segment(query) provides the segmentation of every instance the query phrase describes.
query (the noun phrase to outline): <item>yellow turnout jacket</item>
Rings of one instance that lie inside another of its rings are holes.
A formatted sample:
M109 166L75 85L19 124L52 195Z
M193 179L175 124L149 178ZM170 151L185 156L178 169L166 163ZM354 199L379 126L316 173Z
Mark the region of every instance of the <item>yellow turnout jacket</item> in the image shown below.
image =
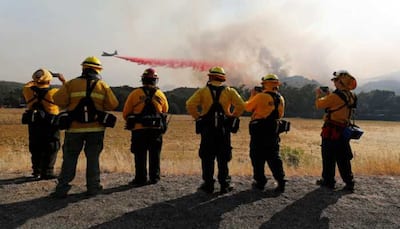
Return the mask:
M66 82L54 95L54 100L57 105L62 109L66 109L68 111L72 111L78 104L81 98L86 96L86 78L76 78ZM94 102L96 109L100 111L109 111L113 110L117 107L119 103L117 99L109 86L102 80L98 80L96 85L91 94L91 97ZM81 123L73 121L70 128L66 132L95 132L104 131L106 128L97 122L87 123ZM93 83L93 80L90 82Z
M348 124L349 122L350 114L351 110L346 106L345 105L345 100L341 99L339 95L335 93L329 93L329 94L323 97L319 98L317 98L315 104L317 109L321 109L336 110L330 114L330 120L343 124ZM351 91L343 91L347 98L350 104L354 104L354 97ZM328 113L323 116L324 121L328 121Z
M44 85L42 84L38 84L33 81L29 81L31 82L26 83L23 88L23 94L24 98L27 103L27 107L28 109L32 109L32 105L38 101L37 98L33 98L35 97L34 92L30 87L35 86L41 88L48 88L51 86L48 84ZM44 98L41 102L46 112L50 114L57 115L59 112L59 108L54 102L53 95L59 90L55 88L51 88L47 93Z
M123 108L123 117L126 121L128 116L132 114L136 115L141 113L145 105L146 94L144 92L142 88L136 88L129 94ZM152 102L154 106L157 113L167 113L169 109L169 105L166 97L164 93L159 89L157 89L152 99ZM139 123L137 123L134 128L133 130L145 128Z
M205 115L213 104L213 99L209 89L206 85L205 87L198 89L186 102L186 107L188 112L194 119L198 119L201 116ZM224 111L227 116L239 117L243 113L245 108L243 99L241 97L234 88L226 87L221 93L219 101ZM214 86L221 86L223 83L216 81L211 81L210 84ZM231 110L232 105L234 109L231 113Z
M272 96L264 91L258 93L254 95L245 103L246 111L252 112L251 120L267 118L275 108L274 100ZM284 111L285 103L283 96L280 96L280 102L278 108L279 119L280 117L281 119L284 115ZM271 90L270 92L275 92ZM270 90L265 90L268 91Z

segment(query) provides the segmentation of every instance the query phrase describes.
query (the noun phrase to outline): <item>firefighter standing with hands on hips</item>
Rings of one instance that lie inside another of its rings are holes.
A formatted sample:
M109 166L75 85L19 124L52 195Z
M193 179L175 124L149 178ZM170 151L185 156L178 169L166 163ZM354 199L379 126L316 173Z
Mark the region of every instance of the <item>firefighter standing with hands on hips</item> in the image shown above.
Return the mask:
M135 178L129 183L137 187L149 184L155 184L159 182L160 178L160 157L163 140L163 136L167 127L166 117L169 107L167 99L164 93L156 86L159 79L157 72L152 67L144 71L141 77L142 87L133 90L128 96L123 109L123 117L127 122L126 128L131 131L131 151L134 155L135 167ZM149 160L149 182L147 180L147 152Z
M350 144L350 140L343 137L343 131L346 126L350 124L353 108L355 108L357 100L355 94L351 90L355 89L357 84L355 78L346 71L342 70L333 73L334 77L331 79L336 89L332 92L327 91L323 92L320 87L316 91L316 99L315 103L317 109L325 109L324 122L321 133L322 141L321 147L322 157L322 179L317 181L318 185L332 189L335 189L335 168L337 163L339 171L341 177L346 184L343 190L354 191L354 179L350 162L353 156Z
M263 190L267 182L267 179L264 172L265 161L267 162L274 178L278 184L274 191L279 193L284 192L286 183L282 160L279 154L280 146L279 144L280 140L279 134L277 131L277 121L282 118L284 114L285 102L283 96L280 95L278 91L280 83L278 76L274 74L269 74L261 78L262 89L258 92L254 89L252 90L250 99L246 102L246 111L252 112L251 121L249 125L250 135L250 156L253 168L253 178L255 181L252 187Z
M54 165L56 161L57 153L60 147L60 133L56 126L52 125L50 120L48 119L56 116L59 112L59 107L54 102L53 95L57 92L58 88L51 88L50 83L54 76L57 77L64 85L65 79L61 73L52 73L46 69L42 68L35 71L32 76L33 80L25 84L23 88L23 95L27 104L28 111L29 110L37 109L36 105L43 109L45 120L39 121L41 122L28 123L29 143L29 150L31 154L32 169L33 169L32 175L33 177L47 180L56 178L54 171Z
M204 182L199 188L207 193L214 193L214 168L215 158L217 159L218 171L218 181L220 185L220 194L227 193L233 189L230 183L231 179L229 173L228 162L232 159L231 132L236 132L238 127L238 117L244 112L244 101L235 89L222 85L226 78L225 70L221 67L213 67L208 72L209 79L206 86L197 90L186 102L186 107L188 112L196 121L196 133L201 134L201 141L199 151L199 157L201 158L202 174L202 178ZM234 109L231 113L232 105Z
M72 120L70 126L66 129L63 147L63 161L61 170L55 192L51 195L57 198L65 198L71 187L70 182L74 179L76 172L76 168L80 152L83 148L87 160L86 173L86 177L87 195L97 195L102 189L100 182L100 173L99 156L103 149L103 145L105 130L105 126L101 124L97 116L101 112L114 110L118 105L118 101L110 87L101 78L100 73L103 68L99 59L93 55L85 59L82 63L82 75L65 83L54 96L54 101L61 109L65 109L70 112ZM81 106L83 99L89 97L94 107L89 105Z

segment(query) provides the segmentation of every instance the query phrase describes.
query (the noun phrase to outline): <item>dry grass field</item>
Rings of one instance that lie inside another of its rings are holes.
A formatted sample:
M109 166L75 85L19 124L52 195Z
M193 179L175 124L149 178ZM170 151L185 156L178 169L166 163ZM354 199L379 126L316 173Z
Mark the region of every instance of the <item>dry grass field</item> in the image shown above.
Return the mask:
M206 194L196 190L201 181L198 153L199 136L194 134L194 123L188 115L174 115L171 120L169 129L165 136L161 163L163 176L159 183L136 188L126 184L133 178L133 155L129 152L130 142L130 132L123 129L121 114L116 112L119 118L116 128L106 130L105 147L101 157L101 182L104 188L102 194L92 197L85 196L85 158L82 153L78 164L79 170L68 197L64 199L56 199L49 197L56 184L57 180L32 180L25 177L31 173L30 164L30 155L28 151L27 126L20 124L21 109L0 109L0 228L319 228L400 228L400 196L399 192L400 158L396 145L400 131L400 122L386 122L360 121L359 124L367 131L361 140L352 142L355 156L353 164L357 184L354 194L339 189L345 184L338 182L336 190L330 190L316 186L315 181L320 176L321 166L319 133L322 120L290 119L293 129L288 133L282 135L281 153L288 178L288 184L284 194L277 195L273 190L276 184L269 181L264 191L251 189L252 173L248 152L249 137L247 127L249 118L242 118L241 130L233 136L233 158L230 166L233 177L234 190L227 194ZM60 150L56 167L58 173L62 160L62 153Z
M356 175L400 175L400 156L398 147L400 132L400 122L368 121L360 121L356 122L365 130L364 136L359 141L351 141L354 153L353 168ZM291 118L292 130L286 134L281 134L281 152L284 158L286 174L290 176L301 176L305 175L318 176L321 170L320 143L319 133L322 121L296 118ZM198 155L199 136L194 133L194 124L190 116L184 115L173 115L167 132L164 137L161 166L163 175L191 175L200 173L200 163ZM27 126L20 124L20 119L23 109L0 109L0 173L25 172L30 174L30 155L28 149L28 143ZM120 113L116 113L119 120L115 128L106 130L105 147L101 156L101 167L103 172L116 172L133 173L133 155L129 152L130 142L130 132L123 129L124 124ZM232 175L251 175L252 171L248 153L249 137L247 125L250 119L244 116L241 120L241 128L238 133L232 136L233 158L230 167ZM84 171L86 162L82 153L77 169ZM62 159L62 151L60 150L55 170L59 171Z

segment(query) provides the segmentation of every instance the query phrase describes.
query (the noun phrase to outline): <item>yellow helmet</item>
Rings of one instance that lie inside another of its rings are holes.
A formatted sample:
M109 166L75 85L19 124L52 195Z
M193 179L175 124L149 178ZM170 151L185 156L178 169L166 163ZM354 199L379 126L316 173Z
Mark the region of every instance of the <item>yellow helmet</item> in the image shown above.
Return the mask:
M91 57L87 57L81 64L83 68L91 68L97 70L95 71L99 71L103 69L103 68L100 61L97 57L93 56L89 56Z
M344 70L338 70L340 71L336 71L333 73L334 77L330 80L334 81L337 80L343 85L345 89L350 90L354 90L357 86L357 82L354 76L351 75L348 71Z
M41 68L40 68L33 73L32 78L36 83L43 84L49 84L52 79L53 78L51 73L47 69Z
M210 69L209 70L208 76L213 77L215 80L224 81L226 80L225 72L223 68L219 66L215 66L217 67L214 67Z
M269 90L277 90L278 86L282 85L281 84L277 75L273 74L268 74L261 78L261 83L264 87L265 88Z
M279 81L279 79L277 75L273 74L267 74L267 75L261 78L261 79L263 82L268 81L272 81L276 80L274 81Z

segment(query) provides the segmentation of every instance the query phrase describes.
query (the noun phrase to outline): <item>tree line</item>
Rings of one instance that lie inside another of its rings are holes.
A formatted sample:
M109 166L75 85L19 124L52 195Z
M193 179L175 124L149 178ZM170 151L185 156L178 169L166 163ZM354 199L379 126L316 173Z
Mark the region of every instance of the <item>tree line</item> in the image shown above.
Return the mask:
M362 92L357 94L358 103L356 111L356 119L373 120L388 120L395 121L400 120L400 96L396 96L395 92L380 90L375 90L368 92ZM315 90L318 85L312 84L308 84L302 87L295 87L284 85L280 87L280 93L284 96L286 104L285 113L285 117L316 118L321 118L324 112L315 108ZM198 88L176 88L176 89L166 92L166 95L169 100L170 106L170 112L174 114L186 114L185 102L194 92ZM243 98L246 101L250 96L250 89L244 85L235 88ZM249 113L245 113L245 115L249 115Z
M357 94L358 100L358 104L356 114L356 119L373 120L400 120L400 96L395 95L395 92L382 90L374 90L369 92L362 92ZM285 116L288 117L313 118L321 118L324 111L316 110L314 105L315 99L315 90L318 85L312 84L308 84L302 87L295 87L283 84L280 88L280 92L285 98L286 103ZM23 84L19 83L0 81L0 107L25 107L25 102L22 96L22 90ZM194 88L181 87L165 92L169 102L170 108L169 114L186 114L185 102L198 88ZM122 111L123 106L128 95L135 88L128 86L122 86L118 87L111 87L120 103L116 111ZM245 101L250 97L250 89L244 85L242 85L235 88ZM249 116L249 113L244 114Z

